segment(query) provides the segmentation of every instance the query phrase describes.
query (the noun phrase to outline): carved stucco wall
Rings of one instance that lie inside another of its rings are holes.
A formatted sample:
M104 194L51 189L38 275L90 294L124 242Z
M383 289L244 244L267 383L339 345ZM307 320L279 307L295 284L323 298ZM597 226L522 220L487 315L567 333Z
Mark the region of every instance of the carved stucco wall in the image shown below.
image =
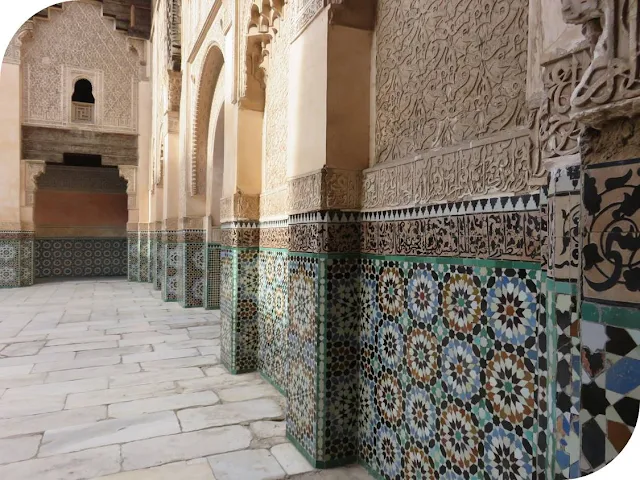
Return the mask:
M376 30L376 146L375 163L383 163L404 158L428 149L451 146L474 139L488 137L526 124L527 112L525 97L527 62L528 0L458 0L454 1L430 0L419 2L379 0Z
M264 189L268 191L281 187L286 184L287 168L287 135L289 55L289 48L292 30L292 24L288 9L286 8L284 18L280 19L279 29L270 44L269 65L267 73L265 109L264 143L265 147L264 154Z
M98 4L79 2L64 2L62 11L51 11L49 20L36 20L32 39L23 44L23 123L52 126L65 126L67 122L67 111L72 90L73 80L77 76L91 76L98 85L94 85L94 93L98 115L97 128L113 131L132 132L137 131L137 84L139 76L138 55L130 49L130 44L127 35L114 29L114 20L103 16L101 8Z

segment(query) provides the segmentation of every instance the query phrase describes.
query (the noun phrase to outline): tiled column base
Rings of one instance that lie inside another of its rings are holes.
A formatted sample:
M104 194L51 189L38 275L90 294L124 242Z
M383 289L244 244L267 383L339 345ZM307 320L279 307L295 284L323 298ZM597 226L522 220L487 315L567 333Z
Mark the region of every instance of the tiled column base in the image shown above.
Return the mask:
M287 435L316 468L326 468L356 462L358 445L357 428L357 416L352 413L358 410L358 383L357 360L358 356L359 274L357 257L347 258L291 253L289 259L289 273L290 289L287 372L288 381L287 424Z
M27 286L32 285L34 280L34 236L33 232L10 231L0 231L0 288Z
M287 436L316 468L326 468L356 461L358 453L358 429L357 416L353 413L358 411L358 372L360 303L359 292L359 226L354 215L320 213L289 218L290 246L288 265L289 289L289 314L287 367L288 397L286 418Z
M204 308L210 310L215 310L220 308L220 244L216 243L208 243L206 246L206 253L205 258L206 262L205 275L205 283L203 303Z
M234 374L252 371L257 369L258 336L257 313L258 253L258 248L239 248L224 246L221 248L220 273L221 280L220 295L220 303L222 330L221 335L221 358L224 365Z
M162 282L162 298L164 301L171 302L177 301L178 297L178 271L180 263L176 231L163 231L163 249L162 253L163 257Z
M156 257L155 264L155 275L153 279L153 286L155 290L161 291L164 277L164 253L163 232L157 232L156 247L155 253Z
M140 260L139 275L139 282L148 282L150 278L150 273L149 269L150 265L150 236L148 231L139 231L139 256Z
M184 230L181 234L179 239L182 251L182 262L179 299L180 305L186 308L195 307L203 307L205 276L205 253L204 230Z
M152 231L149 234L149 275L148 282L155 286L157 279L157 259L158 237L158 232Z
M128 252L128 262L127 273L128 281L132 282L136 282L140 281L140 262L139 239L139 235L137 231L133 232L127 232Z
M286 394L287 390L286 357L283 353L287 351L288 309L288 253L286 249L273 249L261 247L259 252L258 291L258 325L259 337L258 368L261 374L282 392Z

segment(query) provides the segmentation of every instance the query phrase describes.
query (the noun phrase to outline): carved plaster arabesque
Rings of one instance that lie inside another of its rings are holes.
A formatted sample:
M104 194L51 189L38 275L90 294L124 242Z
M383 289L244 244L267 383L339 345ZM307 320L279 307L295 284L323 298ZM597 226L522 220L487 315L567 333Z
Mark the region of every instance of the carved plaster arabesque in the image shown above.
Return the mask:
M173 112L177 112L180 110L182 87L182 72L178 71L168 70L167 74L168 76L168 111Z
M260 220L278 217L284 217L288 215L289 198L288 200L289 189L287 185L284 185L283 187L261 194L260 199Z
M543 160L546 164L550 158L573 155L579 152L578 140L583 127L574 119L570 119L571 101L571 96L582 76L589 62L589 56L586 47L581 47L573 52L564 55L542 64L543 68L543 81L545 97L539 110L539 130L540 148Z
M511 0L493 8L483 0L463 0L455 2L414 2L406 8L399 8L395 0L379 0L376 30L376 163L400 161L425 150L460 145L475 139L492 137L500 133L526 126L528 118L528 109L526 105L527 36L528 0ZM406 47L406 38L420 38L419 51Z
M4 55L3 62L13 64L21 64L21 48L24 41L32 36L34 25L34 20L27 20L20 28L13 37L10 42Z
M279 32L280 19L284 14L286 0L273 0L266 2L259 0L254 0L250 7L248 24L245 31L240 31L241 35L245 36L244 43L246 47L244 54L244 65L241 65L241 76L243 80L241 83L240 106L249 110L264 111L265 103L266 78L270 51L270 44L274 37ZM241 22L246 21L241 16Z
M531 166L533 153L531 136L529 130L523 128L514 133L504 134L496 138L482 140L434 151L429 151L403 162L383 163L364 171L363 188L363 208L368 210L427 205L431 203L475 198L500 193L519 193L534 189L530 185L532 178Z
M362 172L353 170L345 170L326 167L318 171L292 178L289 182L289 206L288 211L289 215L324 210L359 210L361 203Z
M137 166L127 165L118 165L119 174L127 183L127 187L126 192L128 196L128 209L130 210L137 209Z
M104 79L101 122L93 127L87 125L83 128L126 133L137 132L139 61L137 53L131 51L131 44L126 34L113 28L114 19L103 16L100 4L80 2L65 2L60 10L52 10L49 19L36 21L32 40L22 46L22 62L24 66L23 85L23 124L66 127L64 112L65 99L63 67L101 71ZM77 48L78 43L85 46L81 49Z
M24 160L25 166L25 177L24 181L25 195L25 207L33 207L35 203L35 194L38 187L37 178L45 172L46 164L44 160Z
M260 195L250 195L240 192L236 192L233 196L222 198L220 202L220 223L227 223L235 221L250 220L258 220L260 215Z
M592 47L591 61L580 81L571 96L571 116L587 125L597 126L608 119L622 116L629 117L640 112L640 29L638 13L638 2L634 0L562 0L565 23L582 25L584 34Z

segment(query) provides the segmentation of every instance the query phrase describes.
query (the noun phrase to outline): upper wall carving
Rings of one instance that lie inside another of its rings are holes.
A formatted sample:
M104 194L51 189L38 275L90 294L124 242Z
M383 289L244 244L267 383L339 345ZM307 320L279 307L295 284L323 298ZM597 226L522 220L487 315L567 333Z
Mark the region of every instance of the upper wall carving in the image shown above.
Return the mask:
M95 3L73 2L64 2L62 11L52 11L48 20L36 20L31 41L25 43L22 47L22 62L24 66L23 85L23 122L31 125L66 126L69 120L68 110L70 103L72 85L75 75L85 72L98 79L96 106L96 124L91 128L131 133L137 131L137 118L139 67L138 54L133 50L126 34L115 30L113 19L103 17L101 7Z
M640 112L640 18L638 14L638 2L634 0L561 0L564 20L568 23L582 25L582 32L591 45L591 61L571 97L572 116L587 124L596 125L615 116L630 116Z
M526 92L528 9L528 0L461 0L446 2L439 0L405 3L401 9L395 0L379 0L376 30L376 164L405 158L419 152L434 148L450 146L474 139L486 137L527 124Z

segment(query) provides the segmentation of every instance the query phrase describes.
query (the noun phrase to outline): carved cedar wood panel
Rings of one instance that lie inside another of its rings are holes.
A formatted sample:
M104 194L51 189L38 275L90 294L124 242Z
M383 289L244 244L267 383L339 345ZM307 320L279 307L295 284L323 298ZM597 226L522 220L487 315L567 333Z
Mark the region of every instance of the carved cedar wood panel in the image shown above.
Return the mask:
M377 55L376 64L376 164L406 157L416 152L436 147L449 146L475 138L483 137L526 124L527 110L525 105L528 23L528 0L431 0L415 1L379 0L376 30Z
M49 21L37 21L32 39L23 46L23 57L25 68L23 106L24 121L28 123L59 125L64 124L64 113L63 66L100 71L103 75L102 125L114 130L135 131L137 127L137 90L138 70L136 54L130 51L126 35L115 30L112 19L103 17L99 5L80 2L65 2L63 12L53 12Z

